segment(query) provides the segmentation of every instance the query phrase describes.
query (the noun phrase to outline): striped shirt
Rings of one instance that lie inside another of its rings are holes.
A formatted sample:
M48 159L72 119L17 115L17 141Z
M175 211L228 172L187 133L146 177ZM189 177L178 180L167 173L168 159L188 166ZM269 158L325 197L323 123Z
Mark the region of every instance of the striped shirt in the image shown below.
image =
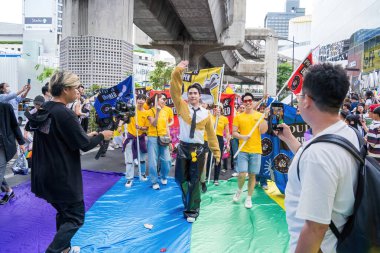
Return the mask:
M375 158L379 163L380 161L380 121L374 120L368 129L367 139L368 147L368 155Z

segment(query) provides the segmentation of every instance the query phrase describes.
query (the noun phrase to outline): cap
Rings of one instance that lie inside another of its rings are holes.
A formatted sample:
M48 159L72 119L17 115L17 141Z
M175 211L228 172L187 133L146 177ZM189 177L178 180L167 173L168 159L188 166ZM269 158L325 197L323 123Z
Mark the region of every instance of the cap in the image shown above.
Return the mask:
M369 112L374 112L374 108L375 109L380 106L380 104L373 104L369 106Z
M44 97L40 95L39 95L35 97L33 101L34 104L37 105L42 105L45 101Z

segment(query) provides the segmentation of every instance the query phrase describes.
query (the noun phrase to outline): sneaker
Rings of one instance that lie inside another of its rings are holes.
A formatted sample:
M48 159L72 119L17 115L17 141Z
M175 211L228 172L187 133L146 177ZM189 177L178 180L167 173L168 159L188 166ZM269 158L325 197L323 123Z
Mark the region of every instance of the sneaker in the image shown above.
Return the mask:
M127 183L126 181L125 187L130 188L132 186L133 182L132 180L127 180Z
M239 173L235 172L233 174L232 172L232 177L238 177Z
M243 190L237 190L234 196L233 195L233 200L234 202L238 202L240 198L242 191Z
M201 183L201 189L202 193L206 193L207 191L207 186L205 182Z
M196 219L193 217L188 217L186 218L187 222L192 223L194 223Z
M140 178L140 181L147 181L148 179L146 175L144 174L142 174Z
M9 195L5 194L1 200L0 201L0 205L4 205L8 203L11 199L15 197L14 191L11 191L13 192Z
M80 247L78 246L75 246L71 247L68 253L80 253Z
M219 182L216 180L215 182L214 180L214 185L217 186L219 186Z
M250 196L247 196L246 200L245 201L245 207L248 209L252 208L252 201Z
M264 185L263 184L262 189L267 190L268 190L268 185Z
M109 146L107 150L113 151L115 149L113 147Z
M160 188L160 187L158 183L154 183L156 184L153 184L152 188L155 190L159 190Z
M221 170L222 173L226 173L228 171L224 169Z
M162 186L163 185L167 185L167 179L161 179Z

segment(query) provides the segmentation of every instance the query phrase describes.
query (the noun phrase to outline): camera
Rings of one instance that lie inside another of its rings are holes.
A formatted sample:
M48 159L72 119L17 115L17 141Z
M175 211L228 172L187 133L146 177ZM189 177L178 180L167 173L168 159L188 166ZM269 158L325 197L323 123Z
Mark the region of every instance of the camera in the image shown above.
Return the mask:
M113 110L113 115L118 119L122 120L126 123L129 124L130 122L130 118L135 116L135 106L129 103L127 103L123 101L117 101Z

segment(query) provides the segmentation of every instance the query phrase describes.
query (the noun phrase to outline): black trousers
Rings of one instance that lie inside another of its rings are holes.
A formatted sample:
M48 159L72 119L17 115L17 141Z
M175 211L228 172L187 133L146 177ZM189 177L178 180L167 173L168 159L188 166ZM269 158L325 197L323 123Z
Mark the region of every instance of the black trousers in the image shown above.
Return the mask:
M68 248L71 247L71 239L83 224L84 222L85 212L84 201L72 203L50 203L57 211L56 218L56 228L57 232L53 240L46 251L46 253L59 253Z
M88 129L89 122L89 118L83 118L81 121L81 125L84 131L87 133Z
M178 151L175 168L175 179L180 188L182 192L182 198L184 206L184 218L190 217L197 218L199 214L201 198L200 189L200 177L203 170L204 165L205 153L205 149L203 145L199 144L194 144L184 143L182 141L178 147ZM191 152L196 152L197 156L196 161L192 162Z
M224 147L224 141L223 136L221 136L217 135L217 138L219 146L221 153L221 160L218 165L215 165L215 158L214 156L212 161L215 169L214 172L214 181L218 181L219 179L221 169L222 159ZM207 160L207 172L206 178L208 177L209 173L211 158L211 151L209 151L209 154Z

